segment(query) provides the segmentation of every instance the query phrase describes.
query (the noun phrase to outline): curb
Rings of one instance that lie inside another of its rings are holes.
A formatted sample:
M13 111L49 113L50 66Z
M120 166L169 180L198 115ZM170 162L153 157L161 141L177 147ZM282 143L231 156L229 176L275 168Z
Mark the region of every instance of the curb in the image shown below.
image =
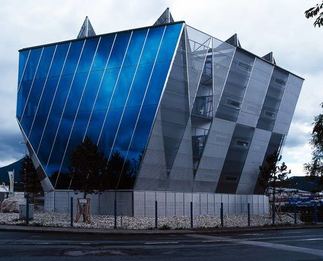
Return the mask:
M113 229L102 229L82 228L78 228L50 227L24 226L20 225L0 225L0 231L24 232L43 233L59 233L82 234L111 235L148 235L183 234L224 234L237 234L250 232L271 231L281 230L304 229L312 229L323 228L323 224L318 224L316 225L311 224L307 225L274 226L262 227L247 227L241 228L237 227L229 228L214 228L204 229L198 228L194 229L162 230L135 230Z

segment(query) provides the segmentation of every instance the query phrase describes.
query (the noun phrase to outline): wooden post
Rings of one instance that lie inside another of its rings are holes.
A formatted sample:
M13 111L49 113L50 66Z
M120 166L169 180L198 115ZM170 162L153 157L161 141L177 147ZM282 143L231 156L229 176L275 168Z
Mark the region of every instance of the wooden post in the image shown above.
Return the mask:
M90 199L88 198L84 199L78 199L77 208L77 213L76 217L75 222L78 222L81 216L83 216L83 221L87 223L91 223L90 212Z

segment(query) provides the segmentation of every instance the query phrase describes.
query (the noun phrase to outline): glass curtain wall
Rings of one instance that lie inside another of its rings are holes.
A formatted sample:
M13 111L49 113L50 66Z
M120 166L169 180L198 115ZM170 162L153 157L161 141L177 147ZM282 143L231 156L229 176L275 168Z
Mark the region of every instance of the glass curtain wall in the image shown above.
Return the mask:
M183 22L116 33L55 44L37 48L25 49L20 52L18 88L17 117L29 143L37 155L48 176L58 173L65 173L69 171L69 160L71 152L85 137L89 137L100 149L111 162L116 153L121 156L124 165L128 166L127 174L136 175L148 138L160 99L161 94L177 43L183 27Z
M206 143L208 133L213 117L213 89L212 85L213 81L212 70L212 38L208 35L188 26L187 27L186 34L187 38L186 51L187 53L190 97L191 111L191 122L193 162L193 169L195 175Z

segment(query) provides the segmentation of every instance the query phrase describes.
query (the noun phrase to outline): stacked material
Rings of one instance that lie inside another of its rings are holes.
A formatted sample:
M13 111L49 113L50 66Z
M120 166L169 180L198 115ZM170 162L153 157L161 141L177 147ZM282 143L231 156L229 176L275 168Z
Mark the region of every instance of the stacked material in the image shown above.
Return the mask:
M19 205L21 205L25 204L25 201L23 197L22 198L20 194L17 194L17 195L4 199L0 205L0 212L7 213L19 213Z

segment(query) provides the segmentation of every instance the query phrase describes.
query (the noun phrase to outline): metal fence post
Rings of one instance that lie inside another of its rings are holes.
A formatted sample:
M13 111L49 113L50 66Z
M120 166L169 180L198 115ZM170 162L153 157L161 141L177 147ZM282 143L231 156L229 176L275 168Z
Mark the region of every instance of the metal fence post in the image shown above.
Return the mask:
M294 209L294 223L296 226L297 222L297 208L295 204Z
M74 217L73 210L73 197L71 197L70 200L70 216L71 214L70 219L70 224L72 228L73 226L73 215Z
M155 229L159 228L158 227L158 204L156 199L155 204Z
M28 227L29 223L29 195L27 192L26 197L26 224Z
M117 227L117 204L116 193L115 191L114 204L114 229L118 228Z
M273 201L272 206L272 225L275 225L275 204Z
M248 220L248 227L250 227L250 203L247 204Z
M190 223L192 229L193 227L193 203L191 200L190 205Z
M224 227L223 212L223 202L221 202L220 214L221 222L221 227Z
M314 216L313 221L315 225L318 221L318 215L317 206L315 203L314 207L314 211L313 212Z

